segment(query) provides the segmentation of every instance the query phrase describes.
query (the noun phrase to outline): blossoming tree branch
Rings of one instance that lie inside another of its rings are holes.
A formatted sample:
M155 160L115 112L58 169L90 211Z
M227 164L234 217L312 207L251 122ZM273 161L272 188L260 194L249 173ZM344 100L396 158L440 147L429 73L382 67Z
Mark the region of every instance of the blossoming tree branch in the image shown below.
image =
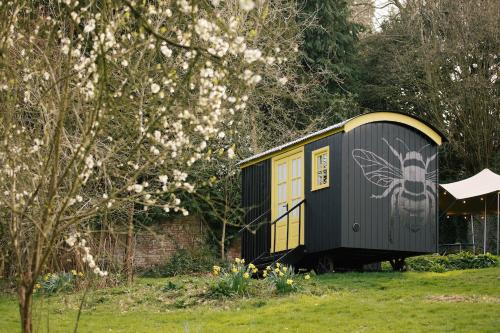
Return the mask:
M57 2L5 1L0 3L0 164L0 223L12 245L11 254L14 259L23 332L31 332L31 305L34 286L47 261L59 251L77 251L94 273L104 277L106 273L93 257L80 227L98 215L133 204L145 208L154 206L188 215L176 193L180 190L195 191L196 185L189 182L188 167L202 159L210 159L210 150L213 140L224 136L223 129L231 125L232 116L245 110L248 95L261 78L258 72L265 66L273 66L277 57L272 48L265 50L255 48L246 40L265 2L244 1L223 3L217 0L140 2L123 0L91 1L64 0ZM233 148L225 150L229 157L234 156Z

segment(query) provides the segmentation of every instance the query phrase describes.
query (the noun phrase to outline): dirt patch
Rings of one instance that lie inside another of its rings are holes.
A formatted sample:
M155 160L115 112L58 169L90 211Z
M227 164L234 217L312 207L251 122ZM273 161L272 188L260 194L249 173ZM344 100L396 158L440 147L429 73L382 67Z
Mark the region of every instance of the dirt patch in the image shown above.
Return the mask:
M435 295L427 297L427 300L431 302L435 302L458 303L463 302L472 303L489 303L500 304L500 298L498 297L487 296L471 295Z

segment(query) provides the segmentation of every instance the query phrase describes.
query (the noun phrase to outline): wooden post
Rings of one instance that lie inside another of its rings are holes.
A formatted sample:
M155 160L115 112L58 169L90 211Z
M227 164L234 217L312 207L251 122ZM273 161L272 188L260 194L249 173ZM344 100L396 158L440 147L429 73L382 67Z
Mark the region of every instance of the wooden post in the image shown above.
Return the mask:
M499 245L500 227L500 192L497 192L497 237L496 235L497 241L497 249L496 254L498 257L499 253Z
M484 221L483 244L483 254L486 254L487 242L487 221L486 200L484 200Z
M476 252L475 243L474 226L473 214L471 214L471 220L472 236L473 251L474 255Z

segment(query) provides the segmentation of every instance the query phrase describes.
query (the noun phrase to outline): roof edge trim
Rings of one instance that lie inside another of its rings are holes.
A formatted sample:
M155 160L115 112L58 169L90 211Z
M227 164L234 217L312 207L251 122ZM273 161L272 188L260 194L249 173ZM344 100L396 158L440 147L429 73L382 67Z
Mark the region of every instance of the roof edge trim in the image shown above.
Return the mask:
M414 128L428 136L432 140L438 145L442 145L443 141L443 136L434 129L428 125L413 116L409 116L401 113L389 112L374 112L361 115L348 120L344 126L344 131L348 132L355 128L368 123L377 122L394 122L403 124Z
M286 152L297 147L316 141L339 132L348 132L355 128L368 123L377 122L391 122L400 123L413 128L424 134L438 145L442 145L443 142L447 141L446 137L433 126L416 117L397 112L381 111L376 111L359 115L339 123L302 137L295 140L252 156L239 162L238 166L242 169L267 159Z

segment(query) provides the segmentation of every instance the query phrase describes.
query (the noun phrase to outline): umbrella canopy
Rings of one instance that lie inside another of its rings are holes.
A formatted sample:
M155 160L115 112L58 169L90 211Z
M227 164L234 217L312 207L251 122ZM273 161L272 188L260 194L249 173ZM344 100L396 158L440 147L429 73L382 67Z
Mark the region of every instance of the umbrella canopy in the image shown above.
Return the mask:
M497 213L497 196L500 191L500 176L487 168L475 175L466 179L452 183L444 184L440 184L440 210L450 215L459 214L461 215L485 213L485 206L488 213Z

